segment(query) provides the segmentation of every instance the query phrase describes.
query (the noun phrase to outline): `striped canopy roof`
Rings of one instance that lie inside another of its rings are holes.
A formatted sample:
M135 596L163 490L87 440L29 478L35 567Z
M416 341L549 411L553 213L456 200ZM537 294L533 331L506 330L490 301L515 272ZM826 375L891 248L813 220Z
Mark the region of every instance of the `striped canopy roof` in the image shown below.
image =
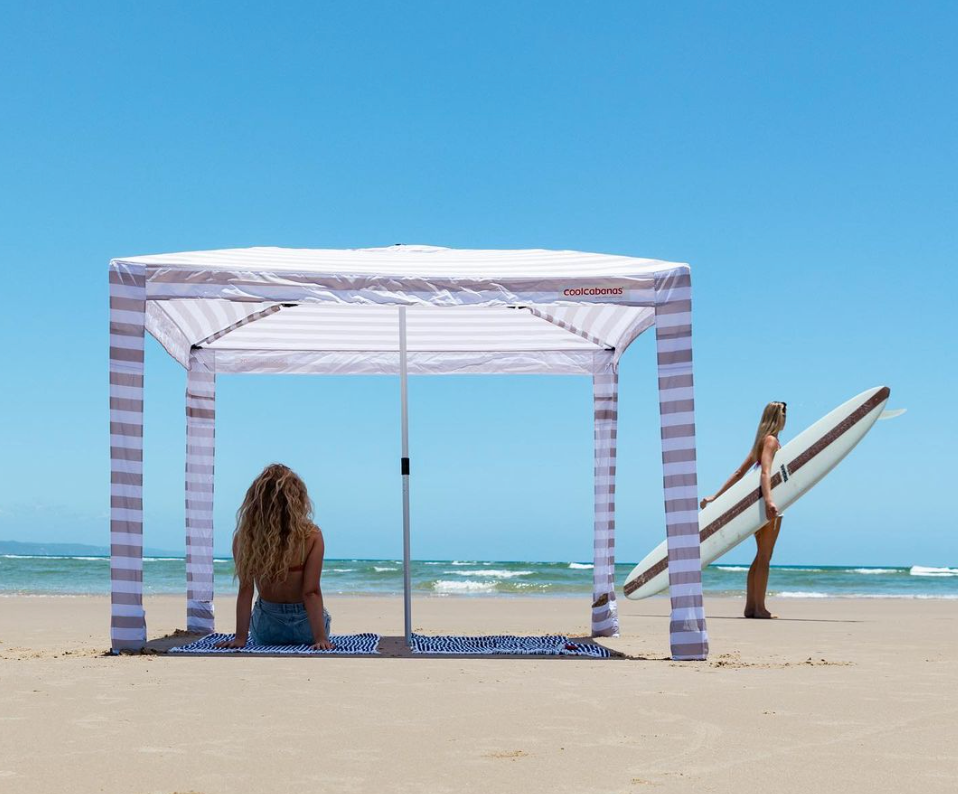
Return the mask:
M147 283L147 330L185 367L192 347L217 350L218 369L225 372L390 371L399 345L397 305L407 305L407 335L411 372L471 371L476 372L592 372L587 354L611 351L617 360L632 341L653 323L654 279L664 274L687 273L687 265L624 256L549 250L467 250L399 245L382 248L340 250L257 248L193 252L114 259L113 267L145 266ZM371 354L360 365L355 354Z

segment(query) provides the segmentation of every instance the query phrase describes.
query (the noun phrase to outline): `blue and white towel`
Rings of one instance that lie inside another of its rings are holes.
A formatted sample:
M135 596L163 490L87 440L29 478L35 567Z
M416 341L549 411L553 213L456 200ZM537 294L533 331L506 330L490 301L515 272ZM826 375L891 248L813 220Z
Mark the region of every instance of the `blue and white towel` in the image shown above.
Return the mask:
M214 633L186 645L170 648L169 654L194 654L198 655L221 654L257 654L302 656L347 655L366 655L377 654L380 638L379 634L333 635L329 638L335 647L331 650L316 650L307 645L257 645L250 643L241 648L216 648L216 643L233 639L236 635Z
M428 636L412 634L412 649L414 653L425 654L497 655L568 656L577 656L595 658L609 658L613 655L608 649L593 643L577 643L562 635L528 636L495 635L491 636Z

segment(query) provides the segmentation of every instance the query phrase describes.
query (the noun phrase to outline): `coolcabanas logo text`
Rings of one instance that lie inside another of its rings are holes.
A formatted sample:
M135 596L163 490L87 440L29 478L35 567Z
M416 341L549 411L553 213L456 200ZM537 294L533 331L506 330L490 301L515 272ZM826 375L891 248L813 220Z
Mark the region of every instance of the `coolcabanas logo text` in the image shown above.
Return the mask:
M621 287L576 287L563 290L562 295L565 297L614 297L623 295L625 290Z
M558 302L590 304L600 303L621 304L633 304L641 299L648 297L645 290L637 290L632 285L612 282L604 284L598 283L570 286L560 289L555 295Z

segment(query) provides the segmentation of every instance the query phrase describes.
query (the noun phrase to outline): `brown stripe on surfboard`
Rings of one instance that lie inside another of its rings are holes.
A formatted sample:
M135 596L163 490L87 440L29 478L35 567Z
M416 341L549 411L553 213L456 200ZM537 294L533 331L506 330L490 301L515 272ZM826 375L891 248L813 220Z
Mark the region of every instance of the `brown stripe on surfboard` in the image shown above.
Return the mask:
M796 471L806 464L847 431L856 424L881 403L888 399L891 390L887 387L883 387L874 395L854 412L836 426L818 441L799 455L789 464L787 469L790 474Z
M890 396L890 388L884 387L817 441L793 459L786 467L787 473L792 474L810 461L850 429ZM760 486L700 531L700 544L761 499ZM628 595L668 569L667 556L649 568L633 581L625 584L624 593ZM781 483L781 474L777 473L769 480L772 490Z
M713 535L728 523L761 499L761 486L759 486L725 513L700 531L700 542ZM770 487L774 490L782 481L781 473L777 473L770 478Z

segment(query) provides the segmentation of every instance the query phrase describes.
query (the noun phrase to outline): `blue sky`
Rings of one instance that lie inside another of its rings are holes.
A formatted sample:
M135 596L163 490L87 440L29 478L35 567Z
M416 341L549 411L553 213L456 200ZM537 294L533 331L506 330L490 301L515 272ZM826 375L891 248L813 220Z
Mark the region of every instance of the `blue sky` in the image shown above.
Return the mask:
M111 256L252 245L359 247L405 242L465 247L548 247L623 253L689 262L693 266L700 481L703 493L716 489L746 453L763 403L784 398L791 409L785 439L864 388L887 383L906 416L879 425L838 469L788 512L775 558L777 563L956 564L958 550L949 485L956 439L953 317L958 219L958 14L954 4L572 3L157 4L7 3L0 15L0 258L6 295L0 321L6 387L0 390L0 539L108 543L107 332L106 265ZM411 384L414 553L415 557L586 560L591 556L591 385L585 378L419 378ZM233 514L250 479L271 459L295 466L311 486L330 556L393 557L401 553L398 384L394 378L232 377L219 379L217 547L228 549ZM664 533L652 338L642 338L622 360L620 391L618 555L624 561L639 559ZM182 549L183 371L152 341L147 355L146 500L148 546Z

